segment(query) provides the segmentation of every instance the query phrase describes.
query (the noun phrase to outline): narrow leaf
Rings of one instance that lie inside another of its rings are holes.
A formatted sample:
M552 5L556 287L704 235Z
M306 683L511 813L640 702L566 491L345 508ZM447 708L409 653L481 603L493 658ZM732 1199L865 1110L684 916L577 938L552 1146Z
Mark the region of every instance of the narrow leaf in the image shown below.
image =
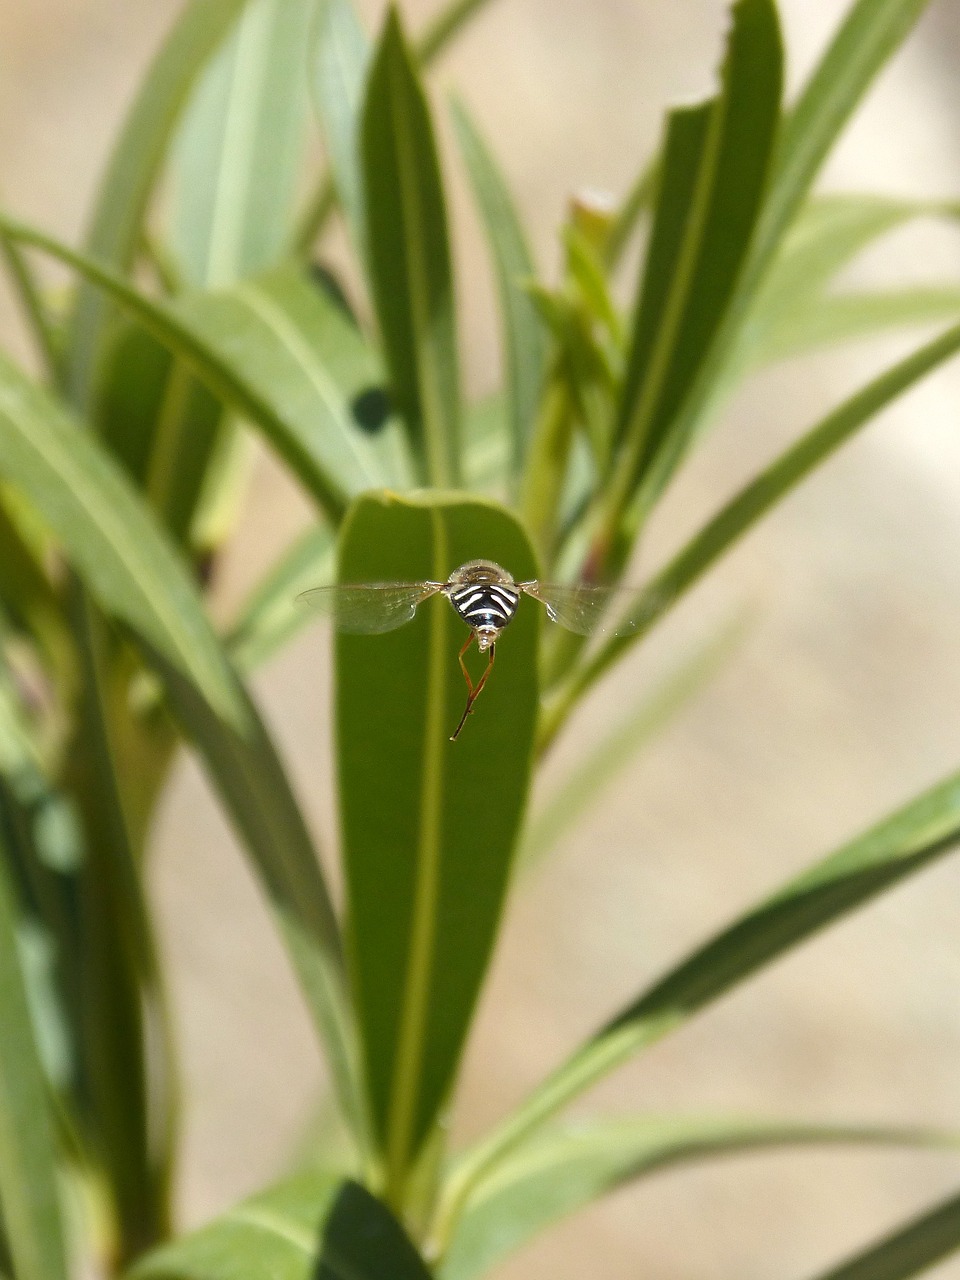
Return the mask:
M329 527L321 525L311 528L291 547L258 585L244 605L227 638L227 647L233 661L241 672L247 673L266 661L309 622L309 614L295 599L303 591L330 581L335 572L334 533Z
M260 428L321 507L337 517L343 512L349 495L384 480L376 452L355 426L350 406L361 391L380 384L378 368L363 340L331 301L289 268L259 280L246 281L223 293L184 295L174 305L150 300L113 273L40 232L0 217L0 223L14 238L33 245L70 266L104 290L169 350L182 358L208 388Z
M955 774L785 885L778 892L696 950L611 1021L558 1068L502 1126L465 1157L448 1184L440 1217L442 1239L444 1224L455 1221L470 1189L558 1111L632 1056L685 1023L691 1016L820 930L953 850L960 841L960 774Z
M67 1280L56 1174L54 1146L43 1074L34 1039L16 940L16 918L7 869L4 824L5 814L0 810L0 1023L3 1029L0 1038L0 1206L5 1240L14 1267L13 1280Z
M452 274L441 173L426 98L395 10L390 10L369 76L362 121L363 182L366 194L366 245L371 287L388 366L394 403L405 420L425 480L442 487L457 483L459 473L460 393Z
M431 1280L417 1252L388 1210L357 1183L343 1180L331 1172L316 1172L297 1176L235 1207L206 1227L145 1256L129 1274L129 1280L387 1280Z
M659 448L695 373L704 358L733 295L759 211L778 119L782 76L782 48L776 12L771 0L740 0L735 6L719 96L702 105L673 112L669 120L656 216L636 313L619 418L619 434L624 443L624 484L635 482Z
M462 103L453 101L453 118L461 153L469 173L475 199L481 214L496 272L500 300L506 373L505 386L512 430L514 477L519 476L537 410L543 381L546 350L545 337L535 304L525 286L536 274L522 225L509 190L490 152Z
M667 440L645 483L644 503L648 508L661 492L729 380L742 329L783 238L800 211L821 164L880 69L907 36L929 0L856 0L781 130L768 187L747 262L722 323L670 427Z
M363 1125L357 1094L354 1040L345 998L339 930L314 846L274 745L252 701L238 682L236 688L245 710L245 728L241 734L215 716L189 683L154 656L164 680L170 707L184 733L199 754L225 810L247 850L270 901L315 1022L327 1051L334 1082L343 1112L355 1134L362 1137Z
M229 37L205 71L182 120L176 142L173 179L172 244L189 285L219 288L275 265L283 255L292 225L293 207L305 144L308 103L305 53L316 0L251 0Z
M359 128L364 89L370 58L369 42L359 20L352 0L321 0L316 27L311 80L313 95L323 132L337 195L357 250L362 258L366 251L363 176L359 166L360 132Z
M622 652L650 629L747 530L859 429L908 388L960 349L960 324L930 342L880 376L832 412L766 468L708 522L635 599L627 613L636 625L628 634L609 638L575 674L547 717L543 733L548 739L558 728L573 702L601 675Z
M183 673L226 718L242 722L242 714L228 669L187 572L115 464L90 436L80 430L45 392L30 382L16 367L0 355L0 474L28 497L59 538L67 554L105 610L126 622Z
M421 605L414 622L387 635L337 637L336 666L341 813L353 981L375 1137L382 1151L390 1200L402 1193L404 1178L451 1087L482 978L489 961L528 785L537 698L538 609L522 607L497 646L497 666L459 741L449 742L467 695L456 652L469 633L445 599L438 597ZM404 501L387 495L361 498L343 525L339 579L346 582L445 580L454 568L478 556L492 557L519 579L534 572L533 556L517 522L493 505L443 496ZM474 680L483 670L474 656Z
M195 80L242 10L247 0L193 0L182 14L153 63L126 118L103 177L85 244L89 254L122 274L130 267L142 232L146 210L175 125ZM75 403L83 404L90 392L96 364L100 354L109 313L109 302L95 289L83 286L78 293L71 319L68 345L70 387Z
M624 1117L574 1123L551 1128L525 1144L474 1191L440 1268L440 1280L470 1280L485 1273L543 1229L623 1185L681 1163L750 1152L810 1145L899 1145L938 1149L958 1144L953 1136L921 1131L813 1124L746 1118Z
M763 338L753 349L752 356L758 365L807 353L817 348L834 347L843 342L872 337L889 330L940 323L956 319L960 314L960 285L953 287L916 287L880 292L856 292L813 298L806 304L797 304L777 321L765 328Z
M817 1280L906 1280L925 1271L960 1248L960 1195L948 1200L905 1225L882 1241L837 1267L821 1274Z

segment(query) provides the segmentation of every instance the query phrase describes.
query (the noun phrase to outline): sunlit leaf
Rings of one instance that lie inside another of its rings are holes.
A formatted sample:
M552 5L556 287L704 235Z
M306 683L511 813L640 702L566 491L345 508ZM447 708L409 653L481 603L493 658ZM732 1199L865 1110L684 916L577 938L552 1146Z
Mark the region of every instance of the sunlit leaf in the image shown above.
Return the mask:
M538 609L522 607L498 644L496 668L459 740L449 741L467 697L456 654L469 632L444 598L421 604L414 622L386 635L340 635L337 640L336 693L342 830L354 988L373 1123L385 1164L388 1188L395 1194L451 1086L494 938L528 785L537 697ZM456 566L477 557L493 558L520 579L535 570L529 546L515 521L494 505L444 496L409 501L372 495L357 502L343 528L339 574L345 582L444 580ZM474 679L480 675L481 660L473 654Z
M367 266L395 404L406 423L424 479L441 486L457 483L460 467L460 395L453 284L442 181L427 101L395 10L390 9L370 72L363 109L361 140L365 197Z
M608 1023L555 1070L505 1122L464 1157L447 1185L440 1215L441 1231L457 1218L471 1190L555 1114L621 1064L684 1024L690 1017L823 928L955 849L960 840L960 773L925 792L897 812L801 874L692 953Z
M747 1118L625 1117L573 1122L544 1131L503 1162L470 1198L440 1268L440 1280L470 1280L483 1274L546 1227L614 1189L678 1164L742 1153L799 1146L842 1145L901 1145L937 1149L957 1146L957 1137L918 1130L813 1124Z
M129 1274L129 1280L388 1280L430 1280L429 1273L399 1224L382 1204L355 1182L345 1181L335 1173L323 1172L301 1175L240 1204L204 1228L145 1256Z
M505 388L513 439L513 463L515 476L519 474L537 410L543 380L546 345L542 325L526 285L536 274L523 227L507 186L490 152L462 103L456 100L453 104L453 118L461 152L469 173L475 199L481 214L497 276L505 357Z

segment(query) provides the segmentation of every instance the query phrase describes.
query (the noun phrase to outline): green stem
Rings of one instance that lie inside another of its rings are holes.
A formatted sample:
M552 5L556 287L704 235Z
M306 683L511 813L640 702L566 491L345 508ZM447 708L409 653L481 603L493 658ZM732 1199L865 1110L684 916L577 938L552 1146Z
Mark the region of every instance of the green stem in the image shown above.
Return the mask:
M521 500L521 507L529 533L544 567L551 565L557 537L557 515L565 481L573 435L574 409L570 393L557 361L552 375L549 379L529 450Z
M62 363L54 328L42 299L39 288L19 246L4 230L0 229L0 247L29 327L52 382L58 386L62 379Z

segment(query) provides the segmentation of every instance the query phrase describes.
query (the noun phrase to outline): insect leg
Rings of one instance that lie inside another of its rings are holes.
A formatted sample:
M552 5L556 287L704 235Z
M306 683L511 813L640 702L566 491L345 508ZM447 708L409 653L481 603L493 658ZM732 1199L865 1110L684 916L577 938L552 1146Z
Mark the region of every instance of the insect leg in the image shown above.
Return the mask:
M493 666L495 657L495 644L491 644L489 648L489 655L488 662L483 674L475 687L467 676L469 691L466 706L456 729L449 740L456 741L469 715L472 711L473 705L483 688L489 676ZM460 661L466 675L463 661L463 654L467 646L465 645L461 652Z
M475 634L472 630L467 638L458 655L459 663L467 685L468 691L468 697L473 695L474 689L473 683L468 670L465 664L464 655L475 638Z

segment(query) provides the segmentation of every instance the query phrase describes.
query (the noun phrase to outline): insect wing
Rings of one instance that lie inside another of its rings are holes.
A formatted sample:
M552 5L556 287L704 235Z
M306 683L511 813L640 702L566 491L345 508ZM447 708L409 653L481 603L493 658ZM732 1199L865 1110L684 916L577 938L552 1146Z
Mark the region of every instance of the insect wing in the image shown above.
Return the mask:
M588 636L596 634L618 635L634 632L646 619L648 609L645 602L643 606L624 616L624 612L638 597L637 591L629 588L587 585L564 585L534 581L517 584L523 591L543 604L551 621L577 634Z
M424 600L436 593L442 584L420 582L412 583L359 584L338 585L315 588L300 594L297 599L311 609L332 620L338 631L359 634L377 634L397 629L414 618L417 606Z

